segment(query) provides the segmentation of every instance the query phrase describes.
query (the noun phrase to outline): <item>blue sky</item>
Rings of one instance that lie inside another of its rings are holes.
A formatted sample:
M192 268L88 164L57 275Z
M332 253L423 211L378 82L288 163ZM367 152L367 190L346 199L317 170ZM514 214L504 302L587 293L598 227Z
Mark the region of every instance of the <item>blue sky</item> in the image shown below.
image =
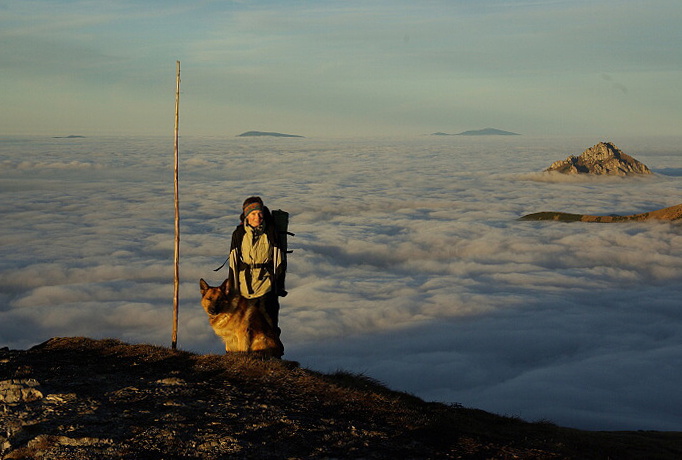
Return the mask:
M183 135L235 135L248 130L280 131L312 137L414 135L493 127L530 135L594 135L606 138L621 135L677 135L682 124L682 4L677 0L632 1L628 0L420 1L194 1L3 0L0 4L0 96L0 134L137 134L152 135L172 133L176 59L182 62L181 131Z

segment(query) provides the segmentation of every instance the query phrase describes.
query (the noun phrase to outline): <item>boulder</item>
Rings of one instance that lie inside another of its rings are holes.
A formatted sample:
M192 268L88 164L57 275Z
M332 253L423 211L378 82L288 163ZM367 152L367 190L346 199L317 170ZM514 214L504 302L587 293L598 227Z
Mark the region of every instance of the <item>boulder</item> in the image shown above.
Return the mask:
M586 150L579 156L570 156L564 160L554 162L546 171L551 172L557 172L565 174L584 174L624 176L642 174L652 174L647 166L630 156L624 153L617 147L613 144L609 142L601 142L596 145Z

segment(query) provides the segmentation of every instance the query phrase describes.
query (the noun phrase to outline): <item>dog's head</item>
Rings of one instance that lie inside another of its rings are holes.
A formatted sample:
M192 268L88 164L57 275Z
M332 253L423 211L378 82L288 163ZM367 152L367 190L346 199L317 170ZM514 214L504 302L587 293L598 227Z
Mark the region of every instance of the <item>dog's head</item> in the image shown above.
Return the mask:
M208 315L214 315L219 314L223 306L227 304L229 300L230 284L229 280L226 279L220 286L216 287L209 286L203 279L200 279L200 290L202 298L201 301L202 306Z

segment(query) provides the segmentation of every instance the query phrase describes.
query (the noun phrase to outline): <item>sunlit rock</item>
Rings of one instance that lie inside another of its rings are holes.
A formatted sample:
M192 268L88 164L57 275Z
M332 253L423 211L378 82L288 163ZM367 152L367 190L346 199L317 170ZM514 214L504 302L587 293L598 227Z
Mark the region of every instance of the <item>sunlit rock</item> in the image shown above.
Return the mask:
M565 174L580 174L609 175L622 176L640 174L652 174L647 166L630 156L624 153L612 143L608 142L601 142L596 145L586 150L579 156L570 156L564 160L555 162L545 171L552 172L557 172Z
M678 221L682 219L682 203L674 206L669 207L649 212L624 216L612 214L603 216L576 214L550 211L551 212L539 212L526 215L520 218L521 220L536 221L540 221L549 220L567 222L599 222L603 223L616 222L637 222L654 220L663 221Z

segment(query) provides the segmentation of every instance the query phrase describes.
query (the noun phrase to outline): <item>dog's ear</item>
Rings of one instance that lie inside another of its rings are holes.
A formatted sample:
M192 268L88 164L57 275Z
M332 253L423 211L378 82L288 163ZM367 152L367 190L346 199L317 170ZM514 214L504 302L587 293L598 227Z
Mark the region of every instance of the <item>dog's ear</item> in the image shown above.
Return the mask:
M203 278L201 278L199 283L200 285L200 291L202 295L209 289L209 285L207 284Z
M231 283L229 279L229 278L224 280L220 287L221 291L227 295L231 289Z

